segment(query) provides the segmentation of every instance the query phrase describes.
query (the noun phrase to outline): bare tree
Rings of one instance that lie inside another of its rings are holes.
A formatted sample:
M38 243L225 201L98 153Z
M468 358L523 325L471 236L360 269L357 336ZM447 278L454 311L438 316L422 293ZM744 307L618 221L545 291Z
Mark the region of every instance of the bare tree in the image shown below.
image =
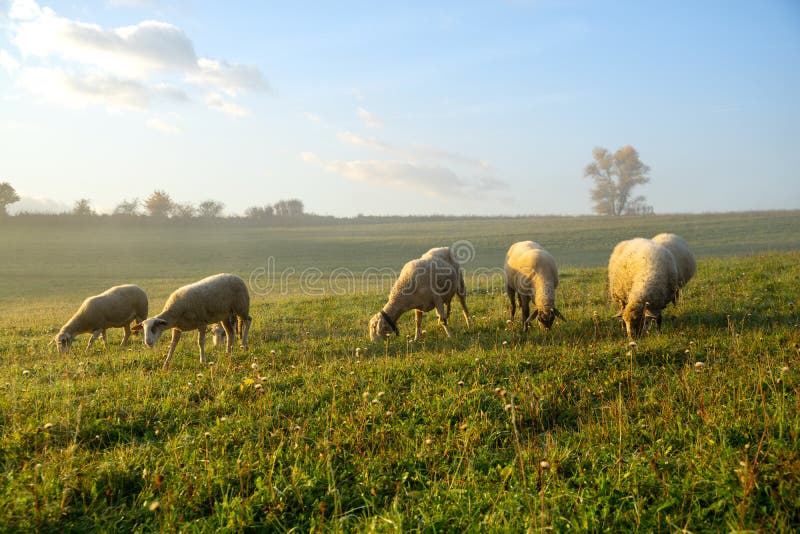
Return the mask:
M95 211L92 209L90 200L86 198L78 199L74 204L72 212L73 215L82 216L91 216L96 215Z
M211 218L219 217L224 209L224 204L220 202L213 200L209 199L200 203L197 210L200 217Z
M594 180L594 186L591 190L591 197L595 204L593 208L595 212L601 215L619 215L633 213L652 213L652 207L645 204L645 197L641 196L631 199L632 190L635 186L648 183L651 178L647 175L651 169L640 161L638 152L629 144L612 155L606 148L596 147L593 151L594 162L590 163L584 170L584 177Z
M303 215L304 211L304 207L303 202L297 199L290 199L277 202L274 206L275 215L282 216L292 216Z
M247 208L244 213L245 217L253 219L261 219L274 216L274 208L270 205L266 205L262 207L256 206Z
M20 200L19 196L13 187L7 182L2 182L0 185L0 216L7 216L7 205L12 204Z
M138 211L141 203L138 198L134 198L130 200L124 200L118 204L115 208L113 212L114 215L137 215L140 213Z
M191 218L196 216L197 210L193 204L189 203L174 203L173 206L172 212L175 217L182 218Z
M165 192L161 190L156 190L144 201L144 206L152 217L166 218L173 212L175 205L170 196Z

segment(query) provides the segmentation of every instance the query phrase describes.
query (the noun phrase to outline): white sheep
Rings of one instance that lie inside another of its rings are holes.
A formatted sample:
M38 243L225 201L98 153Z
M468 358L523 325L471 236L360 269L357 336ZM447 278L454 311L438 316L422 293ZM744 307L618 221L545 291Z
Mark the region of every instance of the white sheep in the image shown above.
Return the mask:
M415 309L415 341L421 337L421 322L423 313L435 309L439 320L447 336L452 337L447 323L448 315L445 310L455 294L459 298L468 329L470 325L466 304L463 277L459 268L443 257L443 252L438 253L429 251L426 256L407 262L402 269L390 292L388 301L380 312L372 317L369 322L369 334L372 341L384 338L391 333L400 334L396 322L401 315L410 310Z
M696 273L697 267L696 260L687 243L682 237L672 233L662 233L653 237L651 240L666 247L672 254L675 259L678 277L678 288L682 289Z
M670 303L674 301L678 285L678 275L675 261L670 251L664 246L645 238L634 238L617 244L609 260L608 270L610 294L613 302L620 307L620 312L615 316L622 317L629 337L637 337L647 331L647 323L649 319L655 319L660 327L662 310Z
M459 262L454 257L450 247L435 247L430 249L423 254L421 258L426 258L437 257L450 263L459 273L459 286L456 293L462 306L462 312L465 318L467 325L469 325L469 320L465 303L466 293L466 289L463 277L463 271ZM451 299L445 302L446 314L449 318L451 311Z
M249 314L250 297L246 284L240 277L230 274L217 274L177 289L171 294L159 315L149 318L134 326L134 330L143 330L145 345L152 348L165 330L172 328L172 340L164 365L166 370L183 331L198 330L198 342L201 363L205 363L205 354L204 345L207 325L221 322L227 336L226 354L230 354L235 334L231 316L238 316L238 328L241 332L242 346L247 350L248 342L248 334L252 319Z
M545 329L549 329L556 317L566 320L555 306L555 293L558 286L558 273L556 263L552 255L537 243L533 241L523 241L512 244L507 253L504 268L507 292L510 302L511 317L513 321L516 309L515 296L519 301L522 311L522 321L523 331L527 330L529 322L536 318ZM529 307L529 302L533 300L535 308L531 314Z
M85 333L92 334L86 349L88 351L97 337L101 337L107 349L106 329L123 327L124 336L120 346L125 346L131 334L130 322L134 321L139 322L148 316L148 301L146 293L136 285L129 284L112 287L101 294L85 299L80 307L67 323L62 327L54 339L61 354L67 354L76 336Z

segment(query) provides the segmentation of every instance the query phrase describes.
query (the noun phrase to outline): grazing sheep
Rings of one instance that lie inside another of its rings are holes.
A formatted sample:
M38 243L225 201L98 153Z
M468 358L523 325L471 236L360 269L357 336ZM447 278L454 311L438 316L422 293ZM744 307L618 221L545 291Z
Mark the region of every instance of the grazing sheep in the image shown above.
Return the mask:
M227 338L226 355L231 352L235 335L231 317L238 317L238 328L241 332L242 346L247 350L247 338L252 319L249 314L250 297L246 284L240 277L230 274L217 274L177 289L171 294L159 315L149 318L134 326L134 330L144 330L144 345L152 348L165 330L172 328L172 340L164 365L165 370L169 367L172 356L183 331L198 330L198 342L201 363L205 363L204 343L208 325L221 322Z
M697 267L694 256L690 250L687 242L681 237L675 234L669 233L661 233L652 238L653 241L666 247L672 254L675 259L678 277L678 289L682 289L696 273Z
M463 277L463 272L460 263L454 258L450 247L436 247L430 249L420 257L424 259L426 258L437 257L446 261L452 265L459 273L459 286L456 295L458 296L467 325L469 325L468 313L465 302L466 294L466 289ZM449 317L451 312L451 300L445 301L446 312L446 316Z
M610 258L608 268L610 294L613 302L620 306L620 312L615 316L622 317L629 337L637 337L647 331L647 319L655 319L660 327L662 310L670 303L674 301L678 285L678 276L675 261L671 253L665 246L643 238L635 238L617 244Z
M553 256L537 243L532 241L523 241L512 244L507 253L504 267L508 296L510 300L511 317L513 321L516 309L515 296L519 301L522 311L522 321L523 331L527 330L530 321L536 318L545 329L549 330L556 317L566 320L555 306L555 292L558 285L558 274L556 264ZM535 310L530 314L529 305L530 300L534 300Z
M131 330L129 325L133 321L140 321L147 317L148 311L148 301L146 293L136 285L123 285L113 287L98 295L85 299L79 309L72 317L60 330L54 339L61 354L67 354L76 336L85 333L92 334L86 349L88 351L97 337L101 337L107 349L106 329L122 327L124 331L124 335L121 346L125 346L130 336Z
M444 253L433 248L426 256L406 262L390 292L388 301L381 311L369 320L369 334L372 341L384 338L392 332L399 334L396 320L407 311L415 309L415 340L419 340L421 333L422 314L435 308L439 321L448 337L452 336L447 324L448 315L445 309L454 295L458 295L468 328L470 324L466 305L463 279L460 269L453 264L452 257L449 261L443 257Z

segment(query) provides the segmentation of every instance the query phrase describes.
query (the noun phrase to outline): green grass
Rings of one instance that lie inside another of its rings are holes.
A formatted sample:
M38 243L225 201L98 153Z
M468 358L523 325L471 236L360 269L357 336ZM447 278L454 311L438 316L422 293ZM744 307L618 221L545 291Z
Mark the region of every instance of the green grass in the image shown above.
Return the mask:
M735 246L722 237L698 244L699 270L676 307L669 306L663 330L630 347L608 301L604 269L591 253L563 265L557 305L567 318L550 331L510 329L504 292L473 287L468 297L474 327L466 331L456 303L451 324L455 336L449 340L426 313L424 341L412 344L413 313L400 319L401 337L373 346L366 341L366 319L381 306L384 296L358 290L344 295L305 296L294 285L289 295L272 294L255 299L251 349L226 356L217 348L210 351L211 366L201 367L192 335L180 344L169 372L161 371L166 342L149 352L142 345L83 353L77 343L70 356L59 356L48 344L54 330L78 307L81 288L111 281L115 273L142 272L138 281L155 295L154 311L177 280L224 269L247 274L254 259L291 236L295 247L280 245L289 266L367 267L374 247L376 266L398 263L385 243L402 243L410 257L445 238L445 223L388 223L344 230L224 228L236 245L222 252L206 230L134 228L130 243L103 241L122 232L112 226L91 239L67 227L48 238L29 226L12 236L0 229L3 245L16 251L4 272L19 272L14 294L4 280L0 337L0 531L207 531L247 529L277 531L612 531L797 531L800 520L800 254L790 230L776 231L787 214L756 216ZM536 220L449 221L456 237L476 234L476 266L490 266L498 251L524 233L556 249L555 236L584 244L576 220L560 231L556 220L543 225L553 244L533 230ZM603 244L616 233L650 235L672 227L615 227L616 221L601 221L593 230ZM744 237L773 229L763 248L796 251L748 254L759 249ZM721 216L686 217L686 227L724 227ZM36 263L60 241L64 262ZM336 257L327 261L296 244L310 242ZM142 246L143 236L152 230L165 248ZM24 278L26 268L51 288L47 293ZM165 246L181 234L182 261ZM428 231L409 233L408 225L429 224ZM84 239L90 254L68 247ZM79 265L99 278L82 280ZM118 343L122 332L111 331L110 342Z

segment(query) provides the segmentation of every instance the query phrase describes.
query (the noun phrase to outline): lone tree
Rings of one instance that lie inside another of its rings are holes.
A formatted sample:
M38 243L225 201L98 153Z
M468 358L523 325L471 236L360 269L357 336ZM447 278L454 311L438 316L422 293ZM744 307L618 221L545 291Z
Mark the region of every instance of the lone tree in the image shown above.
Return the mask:
M139 214L138 210L140 205L140 202L138 198L134 198L130 200L124 200L118 204L115 208L113 212L114 215L125 215L134 216Z
M645 214L653 213L652 207L645 204L645 196L630 197L632 190L635 186L648 183L651 178L647 175L651 169L640 161L638 152L629 144L612 155L606 148L596 147L593 151L594 162L590 163L584 170L584 177L594 180L594 186L591 190L591 197L595 203L593 208L596 213L602 215Z
M161 190L156 190L144 202L144 206L151 216L161 218L166 218L173 212L175 205L170 196L165 192Z
M207 200L200 203L197 209L197 212L200 217L209 218L214 218L220 216L224 208L224 204L220 202L213 200Z
M76 201L73 208L72 213L78 216L90 216L95 215L95 211L91 208L90 199L83 198Z
M13 187L7 182L2 182L0 185L0 216L7 216L7 205L12 204L20 200L20 198Z

